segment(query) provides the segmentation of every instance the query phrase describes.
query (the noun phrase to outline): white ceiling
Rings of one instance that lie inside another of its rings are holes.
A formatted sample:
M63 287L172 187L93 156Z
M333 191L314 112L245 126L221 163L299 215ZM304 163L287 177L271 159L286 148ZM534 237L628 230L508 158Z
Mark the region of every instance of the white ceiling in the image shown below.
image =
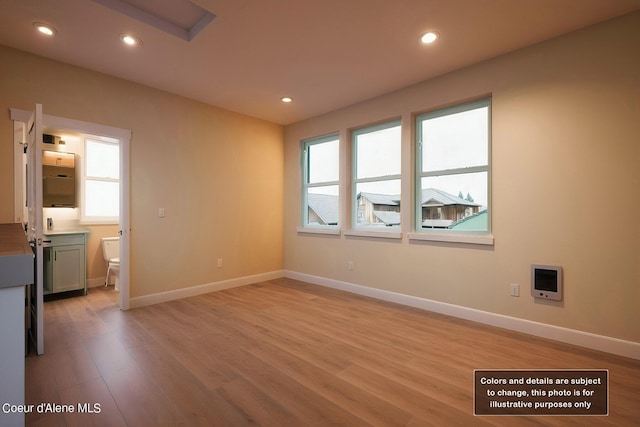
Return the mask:
M97 0L0 0L0 44L140 83L210 104L282 124L288 124L356 103L528 45L639 9L640 0L191 0L194 4L217 16L190 41L175 36L106 7ZM124 0L133 5L166 4L168 11L190 0ZM33 30L33 21L49 23L57 29L57 37L47 39ZM136 48L124 46L118 36L129 31L143 39L143 45ZM436 45L422 46L418 39L426 30L437 30L441 36ZM286 105L279 100L284 96L291 96L295 102Z

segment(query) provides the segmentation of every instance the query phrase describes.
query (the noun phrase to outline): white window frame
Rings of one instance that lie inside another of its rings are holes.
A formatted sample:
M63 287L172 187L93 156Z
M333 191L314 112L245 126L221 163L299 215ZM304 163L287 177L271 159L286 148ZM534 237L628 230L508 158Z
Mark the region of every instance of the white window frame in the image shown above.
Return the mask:
M390 227L383 227L358 224L358 214L357 185L362 183L388 181L398 180L402 183L402 139L400 135L399 144L400 172L396 174L370 177L362 178L358 178L358 172L357 167L358 161L357 138L361 135L395 127L399 127L402 134L402 123L401 118L357 129L351 132L351 167L352 171L351 180L351 195L350 199L351 211L351 229L344 233L346 235L367 237L402 238L401 230L402 224ZM399 196L403 192L400 189ZM402 204L400 209L403 209Z
M82 170L80 202L80 224L119 224L119 214L112 216L88 216L86 213L87 204L85 194L86 196L86 181L99 181L104 182L117 183L120 190L120 178L122 175L122 170L118 179L113 178L88 176L86 158L87 160L87 143L90 141L99 143L117 145L120 151L122 147L121 141L117 139L111 138L91 136L85 135L83 138L82 148L83 152L82 161ZM118 155L118 160L119 162L120 155ZM121 198L119 195L119 201Z
M494 245L494 239L492 233L491 173L491 158L492 132L491 128L492 102L491 97L440 109L415 116L415 160L414 227L415 232L408 234L409 239L446 242L488 245ZM487 203L488 227L486 231L455 230L447 229L426 229L422 227L422 178L434 176L470 174L475 172L487 172ZM487 164L433 171L423 172L422 161L423 147L421 139L422 133L422 121L426 119L441 117L483 107L488 107L487 127L488 131L487 150Z
M310 153L309 148L312 146L337 141L338 145L338 157L336 167L340 171L340 137L339 133L333 133L328 135L306 139L301 141L302 154L301 159L302 181L301 190L302 188L301 199L301 220L302 226L297 228L298 232L308 233L329 234L340 235L340 219L337 225L317 224L309 224L309 216L308 195L309 189L321 187L332 186L337 186L340 193L340 172L338 172L338 176L336 180L310 183L309 157ZM340 195L337 195L338 203L338 217L340 218L341 204Z

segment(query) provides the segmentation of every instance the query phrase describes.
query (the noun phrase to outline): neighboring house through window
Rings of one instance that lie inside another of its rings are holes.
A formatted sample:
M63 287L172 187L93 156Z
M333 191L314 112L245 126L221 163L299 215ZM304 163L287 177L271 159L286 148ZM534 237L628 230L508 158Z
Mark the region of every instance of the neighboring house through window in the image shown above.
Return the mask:
M400 227L401 154L401 125L399 120L395 121L356 130L352 133L353 145L353 180L352 184L353 194L352 200L353 212L353 227Z
M416 231L427 231L435 229L445 229L457 231L489 233L490 196L489 187L490 135L491 99L484 99L477 101L439 110L421 115L416 118L416 158L417 162L416 179Z

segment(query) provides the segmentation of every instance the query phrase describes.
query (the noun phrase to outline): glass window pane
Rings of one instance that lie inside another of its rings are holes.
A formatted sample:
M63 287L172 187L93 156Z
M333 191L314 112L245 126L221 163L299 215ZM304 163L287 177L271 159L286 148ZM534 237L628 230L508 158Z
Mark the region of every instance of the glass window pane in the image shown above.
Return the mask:
M356 165L357 179L395 175L399 175L401 171L401 127L398 125L392 127L356 135Z
M356 224L362 226L398 227L400 224L400 204L401 184L401 180L387 180L383 181L360 183L356 184Z
M337 225L339 218L339 188L336 184L331 186L313 187L308 189L307 194L307 207L308 211L307 220L307 224L312 225Z
M339 180L339 142L338 139L327 142L308 145L308 183L334 182Z
M421 228L441 228L461 230L469 230L488 231L488 217L487 213L488 199L488 172L480 172L479 173L461 174L432 177L422 177L421 182Z
M421 133L419 137L422 142L422 172L477 166L483 166L488 164L488 106L438 117L430 118L421 121Z
M92 140L86 140L86 177L119 179L119 145L115 144Z
M85 215L88 217L102 216L111 217L119 217L119 182L113 182L97 181L91 180L85 180Z

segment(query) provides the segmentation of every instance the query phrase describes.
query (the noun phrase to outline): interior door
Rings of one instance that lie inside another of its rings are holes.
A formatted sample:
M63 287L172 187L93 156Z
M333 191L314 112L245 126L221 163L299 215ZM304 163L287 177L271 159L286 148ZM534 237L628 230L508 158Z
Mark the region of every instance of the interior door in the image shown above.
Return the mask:
M35 110L31 115L27 124L28 131L27 154L27 206L28 216L26 229L28 238L34 248L35 260L35 269L34 273L35 282L32 288L32 301L31 314L32 318L31 327L31 338L36 347L37 355L44 355L43 314L43 218L42 193L42 104L36 104Z

